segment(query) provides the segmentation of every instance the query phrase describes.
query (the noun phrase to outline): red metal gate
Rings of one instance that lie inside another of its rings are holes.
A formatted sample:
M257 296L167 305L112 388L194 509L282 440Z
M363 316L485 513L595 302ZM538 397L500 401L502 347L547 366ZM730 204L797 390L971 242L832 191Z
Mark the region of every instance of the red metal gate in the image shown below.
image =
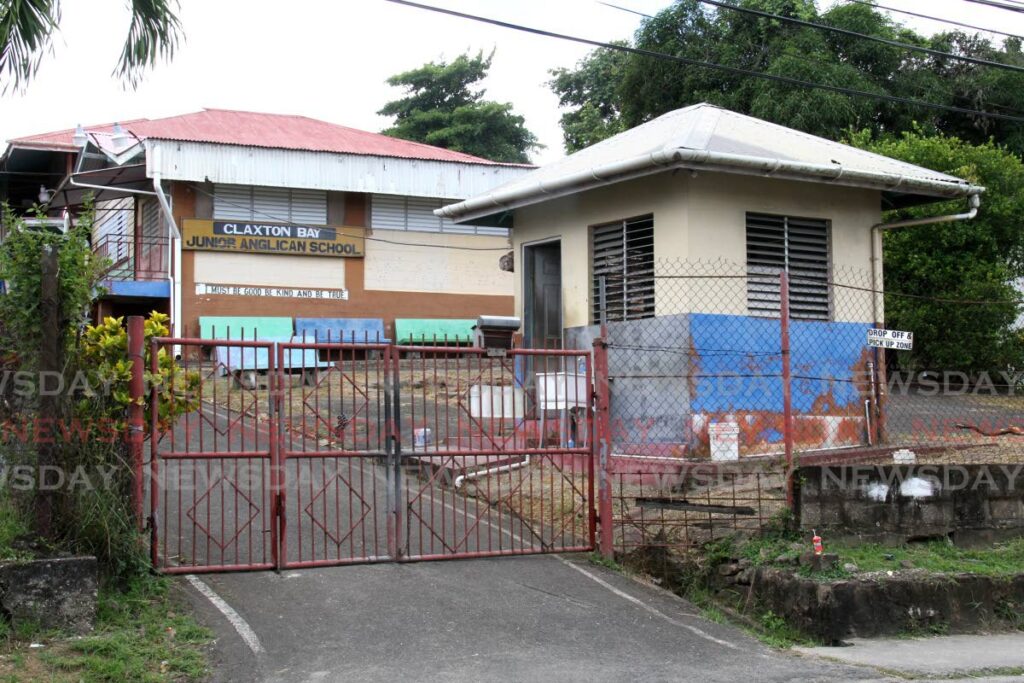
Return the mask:
M440 559L586 550L594 548L595 526L591 355L584 351L540 350L492 351L444 346L397 346L380 343L332 343L158 339L155 347L180 346L183 369L200 373L194 410L161 431L158 416L174 387L153 387L150 398L153 417L149 485L153 562L166 573L320 566L362 562Z

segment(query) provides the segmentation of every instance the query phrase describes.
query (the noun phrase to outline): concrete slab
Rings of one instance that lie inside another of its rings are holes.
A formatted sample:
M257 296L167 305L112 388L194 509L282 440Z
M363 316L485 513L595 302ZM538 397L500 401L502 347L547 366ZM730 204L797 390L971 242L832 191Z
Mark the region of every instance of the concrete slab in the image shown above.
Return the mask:
M1024 674L1024 632L1003 634L942 636L916 639L852 639L849 647L825 647L795 648L802 654L855 665L867 666L917 677L936 677L947 678L957 675L969 676L979 672L1017 673L1017 668Z

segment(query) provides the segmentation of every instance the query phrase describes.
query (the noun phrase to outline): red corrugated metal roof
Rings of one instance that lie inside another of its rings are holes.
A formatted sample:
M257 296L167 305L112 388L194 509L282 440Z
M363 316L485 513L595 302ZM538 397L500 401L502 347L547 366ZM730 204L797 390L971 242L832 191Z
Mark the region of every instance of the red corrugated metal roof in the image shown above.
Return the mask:
M302 116L273 114L217 109L205 109L199 112L159 119L141 119L122 122L122 127L140 138L148 138L348 154L367 155L476 164L499 164L476 156L334 124ZM53 132L13 139L8 142L16 146L75 151L72 139L74 129ZM85 127L86 132L111 132L114 123Z

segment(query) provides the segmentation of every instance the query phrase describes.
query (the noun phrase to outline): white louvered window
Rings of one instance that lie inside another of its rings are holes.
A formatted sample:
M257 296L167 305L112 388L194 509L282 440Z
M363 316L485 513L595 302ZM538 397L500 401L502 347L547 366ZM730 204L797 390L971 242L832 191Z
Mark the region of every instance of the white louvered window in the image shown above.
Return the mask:
M829 271L829 222L822 219L801 218L753 213L747 213L746 219L747 261L750 277L748 281L748 307L752 315L776 317L780 315L780 272L785 271L790 275L790 317L794 319L830 320Z
M441 207L459 201L454 199L442 199L376 194L371 196L371 226L376 229L490 235L507 236L509 231L505 228L456 224L449 219L436 216L433 211Z
M216 184L214 188L214 219L243 221L293 223L305 225L327 225L327 195L326 191L300 189Z
M592 314L594 323L633 320L655 317L654 243L654 217L649 215L593 227L592 237L592 266L593 280L592 297Z
M116 265L130 256L134 243L134 199L127 197L118 199L97 202L95 207L96 217L93 229L93 245L96 252Z

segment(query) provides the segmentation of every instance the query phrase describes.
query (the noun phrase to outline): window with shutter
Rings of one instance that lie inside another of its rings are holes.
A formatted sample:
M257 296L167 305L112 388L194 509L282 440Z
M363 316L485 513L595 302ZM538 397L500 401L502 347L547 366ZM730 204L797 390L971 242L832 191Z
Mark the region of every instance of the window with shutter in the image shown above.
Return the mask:
M509 231L505 228L455 224L451 219L436 216L433 212L440 207L459 201L454 199L442 199L376 194L371 196L371 224L372 228L413 231L506 236Z
M826 220L748 213L746 217L747 263L750 276L748 280L748 307L752 315L777 317L780 313L780 290L779 275L783 270L790 274L790 314L793 319L830 320L829 271L829 224Z
M642 319L655 317L654 247L654 225L653 216L649 215L593 227L592 235L592 315L594 323Z
M214 188L214 218L218 220L294 223L304 225L325 225L327 221L327 192L318 190L260 187L216 184Z

